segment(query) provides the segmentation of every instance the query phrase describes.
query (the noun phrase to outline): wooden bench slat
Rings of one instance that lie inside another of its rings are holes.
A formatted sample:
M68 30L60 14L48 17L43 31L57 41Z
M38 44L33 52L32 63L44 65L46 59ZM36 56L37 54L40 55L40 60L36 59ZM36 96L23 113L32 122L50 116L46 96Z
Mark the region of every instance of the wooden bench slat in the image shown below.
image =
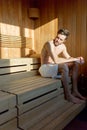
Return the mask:
M56 116L60 117L60 116L63 112L65 110L70 109L70 105L72 107L70 104L64 103L62 104L64 105L59 105L62 107L58 107L55 111L51 113L47 116L41 120L39 120L39 122L35 123L37 124L32 125L32 127L28 129L31 130L33 129L34 130L44 129L42 128L44 127L52 122L54 118L58 117ZM40 121L40 124L39 123ZM51 128L50 127L50 129L51 129Z
M16 96L11 94L10 94L0 91L0 113L3 111L12 109L13 108L16 106Z
M14 73L19 72L26 71L27 70L27 66L25 64L24 66L20 66L8 68L3 69L5 68L0 69L0 75L3 74L7 74L12 73L16 72Z
M26 81L26 82L22 84L23 83L12 85L12 88L11 85L8 84L8 87L3 87L2 90L4 90L8 91L8 89L10 93L11 92L15 94L18 94L24 91L25 93L27 90L30 91L28 90L33 91L31 90L36 89L42 87L46 85L46 86L51 84L55 83L59 85L58 81L55 82L44 80L41 82L40 83L37 79L37 81L34 81L30 83ZM21 87L18 87L19 84Z
M56 130L59 129L59 130L62 130L65 127L66 123L64 121L68 118L69 120L67 120L68 124L70 120L72 120L76 116L76 114L78 114L84 108L85 104L82 106L82 104L80 104L78 105L78 104L74 104L72 107L69 108L69 110L66 109L66 111L63 111L63 113L59 117L58 116L54 119L49 124L47 124L48 125L42 128L42 130L47 130L47 129L50 129L51 130L56 128ZM59 125L60 125L60 128L59 128ZM63 122L65 123L63 124ZM60 125L60 123L62 124ZM71 117L69 118L69 117ZM35 129L35 130L37 130ZM81 107L80 106L81 106ZM61 122L62 122L62 123ZM65 124L65 125L64 124ZM38 130L39 130L39 129Z
M17 111L16 104L17 106L16 101L16 96L5 92L0 91L0 125L10 120L10 119L14 119L12 118L17 117Z
M18 109L14 108L9 111L7 111L7 112L0 115L0 125L16 117L17 117L17 110Z
M0 69L0 75L13 73L13 72L17 73L16 72L28 71L37 70L38 69L40 65L33 65L27 66L26 64L22 64L24 65L15 66L4 68L4 67Z
M30 65L30 70L32 70L36 69L37 70L40 66L40 64L33 64L35 65Z
M3 85L6 84L10 83L11 81L15 81L19 79L22 79L26 77L27 78L28 76L28 78L33 76L38 75L38 71L36 70L33 71L25 72L16 73L16 77L15 74L15 73L8 75L1 75L0 78L0 89L3 88Z
M52 83L56 83L57 85L57 82L59 86L59 82L61 84L60 80L53 80L49 78L50 79L39 77L41 76L36 76L34 77L29 77L25 79L16 81L14 82L8 83L4 85L3 84L2 90L8 91L7 90L14 92L16 92L17 91L18 93L18 89L21 93L21 90L25 90L25 92L28 88L28 90L31 89L29 90L39 87L44 86L46 84L47 85Z
M79 107L78 104L68 103L70 102L66 103L65 102L64 106L61 106L60 104L60 109L58 109L52 113L48 116L43 119L44 120L40 120L35 124L33 124L31 128L27 129L28 130L33 130L31 129L36 130L41 130L39 129L44 130L50 130L48 129L52 130L56 128L56 130L62 130L66 124L66 120L68 117L67 123L69 123L69 121L73 119L76 115L78 113L83 109L85 105L86 104L81 105L83 104L79 104ZM77 112L76 110L77 108ZM76 111L77 113L75 113ZM61 122L61 126L60 124Z
M0 130L19 130L21 129L17 128L17 118L13 118L15 119L8 121L10 122L7 122L4 124L0 126Z
M19 110L19 113L18 114L20 115L27 111L28 111L44 103L45 102L49 101L50 100L58 95L58 91L56 90L52 92L50 92L50 93L40 97L36 99L26 103L27 104L20 105L18 106Z
M81 104L83 105L79 104L81 105L76 108L75 109L73 105L73 108L72 113L70 112L67 117L66 116L62 122L59 123L61 124L57 124L55 128L55 130L59 130L57 129L62 130L69 122L70 124L70 120L71 122L76 116L77 115L85 108L86 104ZM71 109L71 108L70 107L70 109Z
M40 64L40 59L38 58L18 58L14 59L0 59L0 67L4 67L9 66L9 67L11 66L22 65L26 65L24 64L28 65L26 64L30 65L33 64L31 65L38 63L36 64Z

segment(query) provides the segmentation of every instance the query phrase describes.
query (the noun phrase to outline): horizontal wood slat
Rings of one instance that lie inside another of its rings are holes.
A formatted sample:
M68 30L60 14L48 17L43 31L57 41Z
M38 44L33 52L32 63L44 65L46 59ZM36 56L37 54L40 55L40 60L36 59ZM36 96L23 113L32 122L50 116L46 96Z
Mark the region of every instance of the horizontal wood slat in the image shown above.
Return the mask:
M32 38L29 38L21 36L14 36L8 35L0 34L0 47L4 47L13 48L32 48Z
M17 117L17 113L16 102L16 96L15 95L0 91L0 125L16 117Z
M16 59L1 59L0 62L0 75L6 74L4 75L9 74L23 72L36 70L37 72L40 66L40 59L38 58L18 58Z
M32 70L34 71L22 72L10 74L2 75L0 77L0 90L3 86L3 84L8 84L9 82L16 81L16 80L26 78L24 77L28 78L32 76L38 75L38 71L36 70ZM15 75L16 74L16 77Z
M40 59L38 58L15 58L17 59L14 58L12 59L0 59L0 67L11 66L22 65L27 64L31 64L32 65L37 63L40 64Z
M16 66L18 67L5 68L0 69L0 76L2 74L6 74L18 72L25 71L27 70L27 66Z
M59 90L55 89L54 90L48 93L44 92L46 93L44 94L41 96L42 95L39 96L35 99L34 99L30 102L27 101L26 103L18 106L19 111L18 115L20 115L32 109L34 109L34 108L39 106L50 100L54 98L58 95L58 91Z
M6 123L6 122L11 120L17 117L17 110L18 109L14 108L9 111L5 113L0 115L0 125Z
M4 124L0 126L0 130L19 130L21 129L17 128L17 118L14 118L14 119L8 122L7 122Z
M10 94L0 91L0 113L1 113L6 110L8 109L8 110L16 106L16 96L11 94Z

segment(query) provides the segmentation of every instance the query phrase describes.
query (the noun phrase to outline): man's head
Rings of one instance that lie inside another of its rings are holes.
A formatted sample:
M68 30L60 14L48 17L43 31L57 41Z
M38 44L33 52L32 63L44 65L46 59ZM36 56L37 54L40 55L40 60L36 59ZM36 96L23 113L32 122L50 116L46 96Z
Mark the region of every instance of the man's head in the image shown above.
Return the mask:
M57 32L57 36L59 34L67 36L66 37L66 40L67 38L70 34L70 32L66 29L61 29Z
M69 35L70 34L68 30L66 29L60 29L57 33L57 35L54 42L55 46L59 45L65 42Z

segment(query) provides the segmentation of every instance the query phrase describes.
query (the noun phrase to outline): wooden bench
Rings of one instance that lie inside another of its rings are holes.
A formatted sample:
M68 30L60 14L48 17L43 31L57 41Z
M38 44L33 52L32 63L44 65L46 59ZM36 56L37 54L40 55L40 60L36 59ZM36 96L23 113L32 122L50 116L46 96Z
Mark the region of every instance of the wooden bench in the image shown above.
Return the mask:
M0 91L0 130L19 130L17 127L17 115L16 100L16 96L12 94L7 93L2 91Z
M9 118L8 121L8 125L7 129L2 129L5 130L9 130L9 126L11 121L12 123L16 121L16 125L15 129L10 129L13 130L19 129L26 130L40 130L38 129L47 130L49 129L54 130L54 129L61 130L85 107L85 103L81 104L74 104L69 102L64 99L63 88L61 88L61 80L59 79L45 78L41 77L38 73L38 69L40 65L40 59L38 58L19 58L15 59L4 59L0 60L0 91L8 95L8 94L15 98L17 114L16 112L14 121L12 118L9 122ZM3 117L3 119L6 119L6 115L4 112L5 111L4 109L3 98L1 96L0 103L1 101L1 106L0 110L3 111L4 114L0 115L0 118ZM5 123L4 121L3 128L5 127L7 122ZM7 102L7 97L4 101ZM14 109L13 106L10 111ZM7 110L8 116L9 114ZM1 130L1 125L0 128Z
M0 91L0 125L4 123L9 120L14 118L17 117L17 109L15 108L16 104L16 96L11 94L10 94Z

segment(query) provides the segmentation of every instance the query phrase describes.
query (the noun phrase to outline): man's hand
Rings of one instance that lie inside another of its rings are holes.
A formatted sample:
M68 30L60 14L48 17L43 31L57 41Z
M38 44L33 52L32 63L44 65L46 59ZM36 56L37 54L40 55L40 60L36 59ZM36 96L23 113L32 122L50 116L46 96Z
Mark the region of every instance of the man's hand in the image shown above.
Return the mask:
M83 57L81 56L82 57L77 57L78 61L78 63L83 64L85 63L83 62L85 62Z

